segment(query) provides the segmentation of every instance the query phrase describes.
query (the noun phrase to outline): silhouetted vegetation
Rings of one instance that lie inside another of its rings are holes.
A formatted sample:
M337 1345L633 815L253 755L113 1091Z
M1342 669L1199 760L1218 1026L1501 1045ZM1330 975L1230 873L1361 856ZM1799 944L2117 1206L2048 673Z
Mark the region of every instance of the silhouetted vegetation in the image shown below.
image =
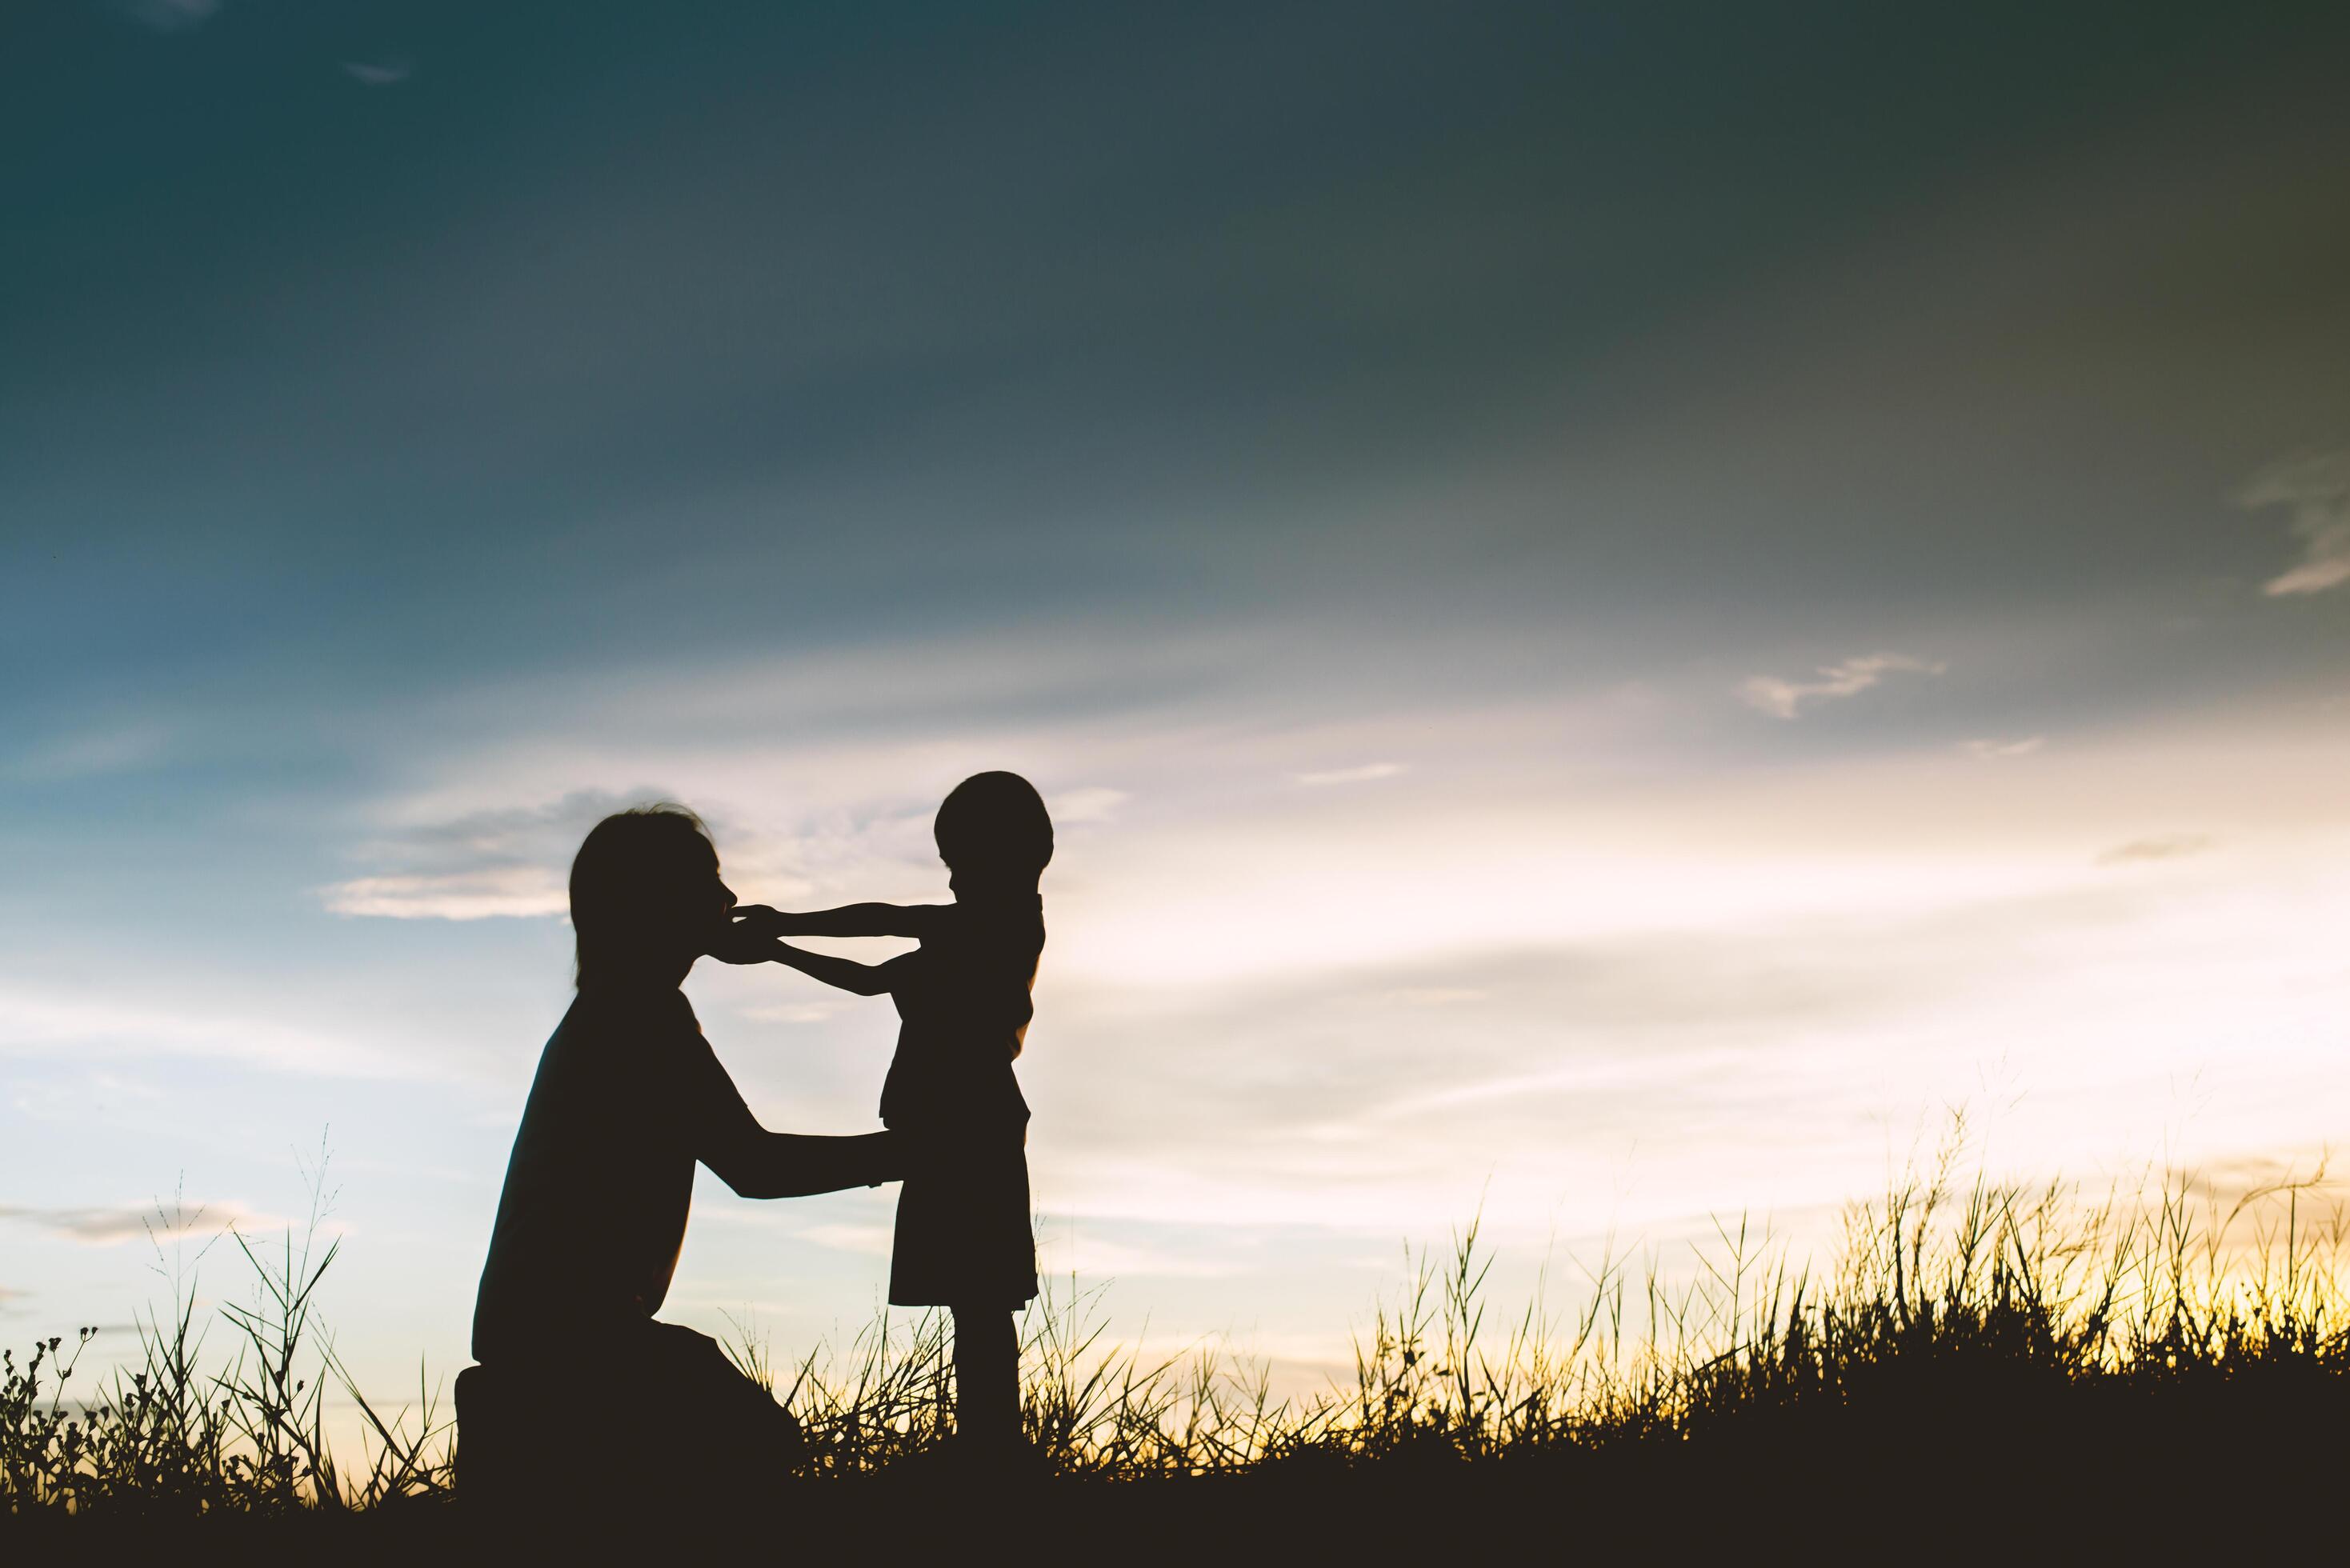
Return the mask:
M2251 1518L2311 1506L2300 1486L2339 1452L2350 1407L2340 1210L2314 1216L2314 1179L2224 1196L2189 1179L2086 1203L2075 1189L1953 1183L1944 1169L1851 1210L1833 1268L1810 1273L1742 1227L1721 1227L1693 1282L1678 1288L1602 1259L1575 1282L1574 1310L1554 1316L1540 1298L1498 1321L1486 1302L1488 1258L1473 1224L1443 1257L1421 1256L1409 1284L1358 1340L1353 1382L1305 1400L1274 1398L1266 1367L1232 1363L1212 1347L1153 1360L1109 1342L1097 1295L1049 1293L1027 1316L1025 1422L1037 1463L1022 1485L1053 1487L1086 1518L1185 1488L1184 1526L1216 1529L1285 1509L1391 1538L1435 1524L1402 1517L1419 1506L1583 1509L1586 1532L1725 1526L1723 1511L1805 1496L1818 1528L1853 1529L1882 1509L1973 1521L2059 1505L2094 1520L2136 1486L2129 1530L2174 1530L2158 1509L2221 1486ZM253 1305L225 1310L233 1345L208 1362L184 1278L175 1278L172 1306L141 1324L137 1367L85 1394L70 1382L90 1331L9 1355L0 1412L0 1482L12 1514L185 1520L199 1515L429 1515L457 1492L455 1430L427 1383L413 1404L387 1410L362 1395L321 1333L312 1304L337 1246L259 1245L233 1240L259 1284ZM814 1457L792 1495L809 1528L858 1512L824 1500L920 1480L951 1428L951 1364L942 1314L879 1321L847 1348L777 1367L756 1337L738 1334L733 1353L806 1423ZM369 1436L359 1464L339 1465L322 1438L321 1389L331 1385L359 1402ZM1530 1521L1471 1511L1458 1521L1472 1532ZM690 1475L691 1434L679 1433L678 1463Z

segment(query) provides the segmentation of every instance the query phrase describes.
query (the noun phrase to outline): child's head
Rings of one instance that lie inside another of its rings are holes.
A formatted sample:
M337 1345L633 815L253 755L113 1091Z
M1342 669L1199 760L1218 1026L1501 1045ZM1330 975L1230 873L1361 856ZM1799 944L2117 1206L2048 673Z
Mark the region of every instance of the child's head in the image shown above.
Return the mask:
M700 818L684 807L663 802L608 815L588 833L574 859L569 877L569 901L575 934L578 983L654 981L676 984L724 924L736 900L721 878L716 851Z
M1034 786L1014 773L995 771L973 774L956 786L942 803L934 823L934 836L941 857L953 874L952 882L958 888L1032 888L1054 854L1054 831L1045 804Z

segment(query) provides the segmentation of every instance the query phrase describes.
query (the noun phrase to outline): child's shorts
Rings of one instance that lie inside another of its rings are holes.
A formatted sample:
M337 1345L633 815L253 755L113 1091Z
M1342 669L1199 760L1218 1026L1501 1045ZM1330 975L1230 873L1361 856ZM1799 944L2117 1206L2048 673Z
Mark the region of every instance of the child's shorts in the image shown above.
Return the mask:
M1024 1127L993 1134L909 1135L915 1147L912 1169L903 1183L897 1211L889 1299L893 1305L1017 1308L1038 1293Z

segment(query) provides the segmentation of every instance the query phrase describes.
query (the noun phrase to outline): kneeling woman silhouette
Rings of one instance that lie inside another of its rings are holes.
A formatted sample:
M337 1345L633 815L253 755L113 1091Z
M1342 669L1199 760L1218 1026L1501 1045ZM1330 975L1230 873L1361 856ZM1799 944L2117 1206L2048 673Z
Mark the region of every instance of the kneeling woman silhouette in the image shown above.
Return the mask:
M878 1184L901 1176L894 1134L819 1137L769 1132L757 1123L711 1049L680 986L698 958L758 940L731 926L734 900L702 822L684 808L662 804L608 815L589 833L572 865L569 895L577 943L577 998L544 1049L513 1147L476 1304L472 1346L477 1361L457 1382L464 1491L470 1498L597 1508L626 1501L627 1478L674 1469L681 1443L692 1447L691 1469L719 1496L763 1492L800 1454L794 1420L705 1335L657 1320L682 1243L696 1160L744 1197L777 1199ZM645 1446L644 1455L615 1453L615 1442Z

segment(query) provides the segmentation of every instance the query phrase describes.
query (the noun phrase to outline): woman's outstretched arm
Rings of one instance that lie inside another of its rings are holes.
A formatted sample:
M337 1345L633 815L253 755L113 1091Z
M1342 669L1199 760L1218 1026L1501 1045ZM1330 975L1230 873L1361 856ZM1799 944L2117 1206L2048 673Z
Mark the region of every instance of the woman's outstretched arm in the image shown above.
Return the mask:
M895 1134L887 1131L856 1136L799 1135L772 1132L758 1126L744 1111L745 1123L717 1139L700 1158L740 1197L764 1199L806 1196L868 1186L900 1179L903 1173Z
M901 1154L895 1133L883 1132L854 1136L816 1136L772 1132L761 1126L705 1042L700 1042L699 1060L688 1075L686 1134L693 1155L742 1197L766 1199L804 1196L879 1184L903 1177Z

